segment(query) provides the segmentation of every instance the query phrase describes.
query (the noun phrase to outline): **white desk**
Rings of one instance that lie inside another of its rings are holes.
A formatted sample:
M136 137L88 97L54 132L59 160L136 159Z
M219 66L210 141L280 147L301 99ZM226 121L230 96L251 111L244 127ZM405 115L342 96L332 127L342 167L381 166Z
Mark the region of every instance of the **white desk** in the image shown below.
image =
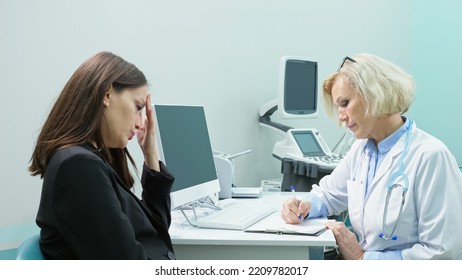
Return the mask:
M177 259L219 260L248 259L268 260L297 259L322 259L324 256L324 246L336 246L335 239L330 229L319 236L282 235L261 233L249 233L241 231L231 230L206 229L196 228L190 225L180 211L172 211L172 224L169 230ZM282 202L292 195L291 193L282 193L270 192L263 194L261 198L266 202L276 205L282 205ZM271 215L281 215L279 210ZM297 193L297 196L302 196L303 193ZM188 216L190 210L187 210Z

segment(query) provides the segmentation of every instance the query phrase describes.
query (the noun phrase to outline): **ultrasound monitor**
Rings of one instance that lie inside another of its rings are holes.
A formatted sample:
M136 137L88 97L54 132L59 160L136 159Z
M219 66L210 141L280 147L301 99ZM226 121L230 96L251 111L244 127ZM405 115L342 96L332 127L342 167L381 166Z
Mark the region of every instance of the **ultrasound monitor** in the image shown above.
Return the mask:
M220 191L220 187L215 166L204 110L203 106L175 105L154 105L157 124L157 136L159 148L159 157L166 165L175 178L171 194L172 209L191 203L208 196L212 196Z
M314 157L319 156L323 156L326 154L325 153L322 149L313 132L314 131L308 130L301 130L297 131L291 131L293 137L303 155L303 156Z
M282 57L280 62L279 85L279 102L278 106L283 118L313 118L317 117L317 87L318 85L317 80L318 76L317 63L306 58L285 56Z

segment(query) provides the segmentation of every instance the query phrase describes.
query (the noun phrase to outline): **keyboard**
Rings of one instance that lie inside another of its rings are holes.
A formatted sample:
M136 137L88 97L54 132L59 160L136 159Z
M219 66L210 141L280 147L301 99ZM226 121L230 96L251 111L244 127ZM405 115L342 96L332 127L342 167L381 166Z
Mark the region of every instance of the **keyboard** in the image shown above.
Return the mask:
M196 221L196 225L201 228L229 229L234 230L244 230L250 226L261 220L276 211L274 205L253 202L245 201L238 201L222 209L200 218Z
M288 157L293 159L295 160L317 165L322 168L332 170L338 165L343 158L343 156L341 155L336 154L332 153L328 155L318 156L305 156L301 157L297 155L291 153L287 153Z

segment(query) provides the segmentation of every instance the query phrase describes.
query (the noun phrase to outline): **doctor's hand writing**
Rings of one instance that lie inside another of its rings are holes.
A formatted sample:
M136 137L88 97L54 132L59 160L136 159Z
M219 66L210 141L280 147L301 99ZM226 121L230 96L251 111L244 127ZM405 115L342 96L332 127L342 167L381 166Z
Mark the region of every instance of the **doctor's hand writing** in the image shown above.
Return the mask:
M337 244L342 255L344 259L349 260L359 260L363 259L364 253L361 249L359 244L354 233L347 228L343 222L333 221L329 221L325 224L327 228L331 229L336 239Z
M298 224L300 223L299 216L300 214L302 218L307 216L311 208L311 202L309 201L305 201L299 200L295 198L290 198L283 203L283 207L281 211L281 216L284 221L289 224Z

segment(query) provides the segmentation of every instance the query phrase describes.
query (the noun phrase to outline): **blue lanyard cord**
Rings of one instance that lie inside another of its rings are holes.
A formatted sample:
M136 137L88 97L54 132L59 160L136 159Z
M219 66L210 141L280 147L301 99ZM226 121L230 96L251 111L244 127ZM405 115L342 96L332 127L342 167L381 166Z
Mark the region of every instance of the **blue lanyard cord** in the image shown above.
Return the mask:
M403 151L401 155L399 168L394 172L391 175L387 185L388 189L391 189L393 186L392 182L393 182L400 176L402 176L404 183L403 188L404 186L404 191L405 193L408 189L409 183L407 175L404 172L404 159L408 152L409 147L410 137L412 125L413 121L409 119L408 129L407 127L405 142Z

